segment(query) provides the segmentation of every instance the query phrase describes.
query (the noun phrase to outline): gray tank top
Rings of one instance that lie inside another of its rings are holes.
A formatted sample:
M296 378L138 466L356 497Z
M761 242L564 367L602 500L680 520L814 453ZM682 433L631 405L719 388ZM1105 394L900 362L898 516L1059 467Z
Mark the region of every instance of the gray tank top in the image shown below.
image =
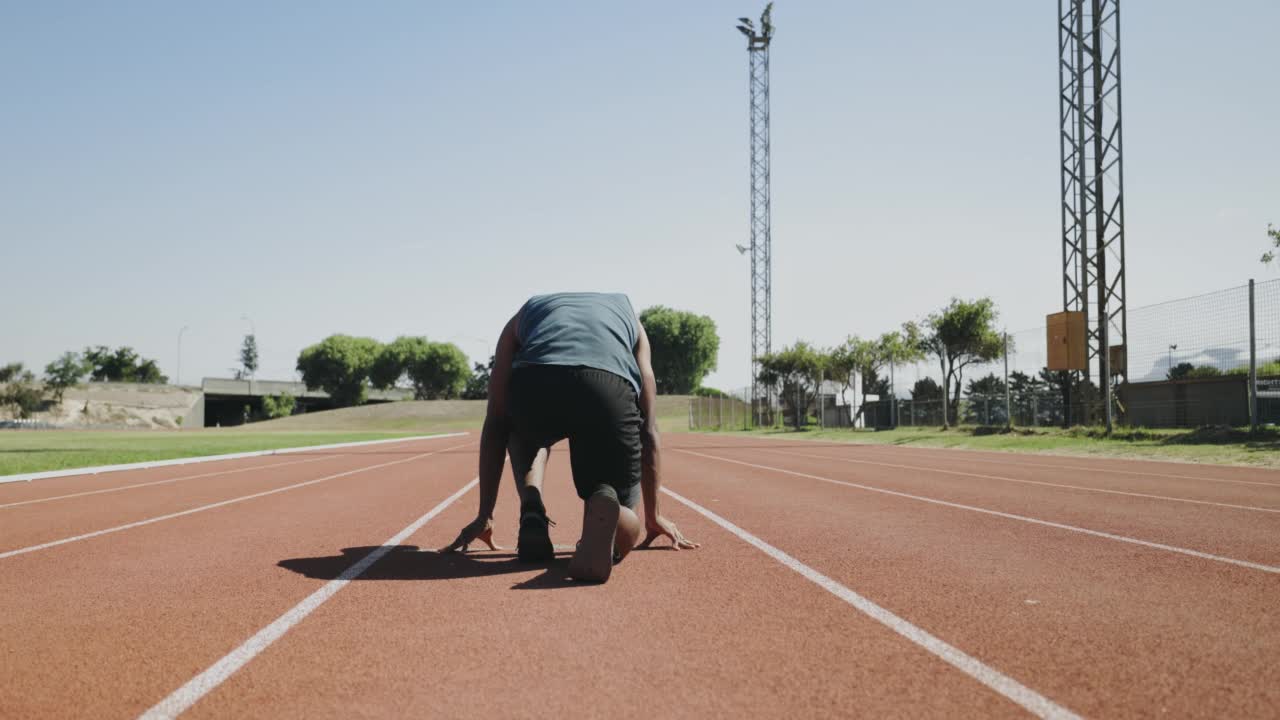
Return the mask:
M623 294L585 293L556 293L531 297L519 311L517 336L521 346L513 362L513 367L537 365L583 366L606 371L627 379L639 394L641 381L639 368L634 355L639 336L638 319L627 296Z

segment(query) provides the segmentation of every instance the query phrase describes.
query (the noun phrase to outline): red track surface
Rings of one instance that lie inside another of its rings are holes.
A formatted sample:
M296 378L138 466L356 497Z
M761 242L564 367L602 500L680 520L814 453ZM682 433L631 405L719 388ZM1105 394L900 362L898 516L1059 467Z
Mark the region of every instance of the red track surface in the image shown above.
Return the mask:
M580 586L564 579L565 557L548 569L518 564L509 550L448 557L416 550L446 544L475 511L476 491L468 490L389 551L377 549L466 487L476 472L475 438L449 438L319 453L0 485L0 714L2 718L137 717L153 707L194 717L404 717L1013 716L1072 712L1088 716L1266 717L1280 710L1280 472L1232 468L789 442L714 436L667 436L666 486L723 522L666 495L665 510L703 549L637 551L601 586ZM555 542L570 547L577 537L581 508L569 481L566 454L554 451L547 492ZM516 509L505 479L497 542L513 545ZM354 580L331 583L375 550L384 554Z

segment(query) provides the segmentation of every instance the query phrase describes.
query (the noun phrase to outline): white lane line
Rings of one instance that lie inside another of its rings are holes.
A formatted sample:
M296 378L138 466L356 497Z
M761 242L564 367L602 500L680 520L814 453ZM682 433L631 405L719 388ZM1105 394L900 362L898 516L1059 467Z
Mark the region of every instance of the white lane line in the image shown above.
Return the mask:
M922 629L757 537L713 512L667 488L663 488L664 492L817 585L898 634L1040 718L1079 718L1075 713Z
M29 505L65 499L101 494L171 483L188 480L259 470L263 470L333 459L331 456L320 457L286 462L268 465L263 465L204 473L111 488L67 494L4 504L0 504L0 509Z
M279 463L216 471L149 482L139 483L123 486L35 499L4 504L0 504L0 510L7 508L35 504L52 501L93 495L164 484L194 479L246 472L254 470L267 469L334 459L329 455L319 457ZM407 444L416 440L396 440L391 442ZM383 443L389 441L374 441L378 443Z
M915 500L932 504L960 509L1078 533L1224 563L1280 575L1280 567L1262 564L1129 537L1040 519L916 495L774 467L750 463L681 449L680 452L723 462L746 466L868 491Z
M989 475L921 466L915 466L831 456L794 452L769 448L756 448L760 451L805 458L828 460L850 463L919 471L959 476L1028 484L1084 491L1194 504L1269 513L1280 513L1280 509L1217 502L1091 487Z
M288 491L351 475L413 461L465 446L464 444L402 459L356 469L253 494L205 505L182 511L80 535L0 553L0 560L62 545L148 525L253 499Z
M945 455L951 453L966 455L969 461L1030 467L1096 472L1236 484L1257 485L1267 487L1280 487L1280 482L1257 481L1164 473L1089 466L1081 466L1025 462L1007 459L1001 456L1017 457L1036 456L1061 458L1068 461L1075 456L1012 452L1002 453L962 448L950 448L888 445L857 442L835 442L842 447L833 449L855 448L869 450L882 450L892 454L907 451L919 451ZM1159 463L1163 461L1115 457L1093 458L1099 462L1146 463ZM773 441L785 443L812 442L816 441ZM731 438L747 443L747 438ZM1258 468L1272 473L1277 471ZM1175 463L1185 465L1192 463Z
M76 468L11 475L0 475L0 483L27 482L34 480L153 468L266 456L314 451L378 445L465 436L468 432L455 432L442 434L339 443L320 445L302 446L216 455L198 456L102 466Z
M330 581L201 673L193 678L140 716L140 720L157 720L177 717L247 664L349 583L360 576L375 563L478 484L478 478L475 478L345 571L337 578Z
M1267 487L1280 487L1280 482L1259 481L1209 477L1087 466L1066 465L1051 463L1035 463L999 458L987 452L956 448L939 448L887 446L851 443L854 447L892 451L924 451L935 452L940 451L962 453L969 455L982 455L982 457L967 457L967 461L991 464L1104 473L1154 477L1161 478L1236 484L1257 485ZM1133 462L1145 462L1124 458L1099 458L1099 462L1109 462L1113 460ZM1015 453L1005 453L1011 456Z

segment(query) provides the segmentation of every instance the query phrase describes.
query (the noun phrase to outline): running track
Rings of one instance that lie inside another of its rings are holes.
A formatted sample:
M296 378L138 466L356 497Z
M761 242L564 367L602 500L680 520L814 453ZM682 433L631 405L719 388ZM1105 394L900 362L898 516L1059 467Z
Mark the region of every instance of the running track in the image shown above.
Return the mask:
M475 511L476 438L471 436L0 485L0 718L261 717L933 717L1080 716L1267 717L1280 707L1280 472L1237 468L779 441L714 435L667 435L665 512L703 549L637 551L603 587L566 582L563 555L550 570L517 564L510 550L449 557L417 550L445 545ZM563 449L554 450L546 493L557 544L572 547L581 521ZM504 478L497 541L513 545L516 508Z

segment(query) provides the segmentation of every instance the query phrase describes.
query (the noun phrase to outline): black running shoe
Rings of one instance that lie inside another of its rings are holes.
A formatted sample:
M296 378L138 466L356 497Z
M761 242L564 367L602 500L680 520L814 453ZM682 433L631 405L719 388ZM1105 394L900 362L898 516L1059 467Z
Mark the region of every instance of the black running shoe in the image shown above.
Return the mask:
M545 510L538 508L522 511L520 523L517 547L517 555L520 562L537 563L550 562L554 556L554 548L549 535L549 527L556 524L546 516Z

